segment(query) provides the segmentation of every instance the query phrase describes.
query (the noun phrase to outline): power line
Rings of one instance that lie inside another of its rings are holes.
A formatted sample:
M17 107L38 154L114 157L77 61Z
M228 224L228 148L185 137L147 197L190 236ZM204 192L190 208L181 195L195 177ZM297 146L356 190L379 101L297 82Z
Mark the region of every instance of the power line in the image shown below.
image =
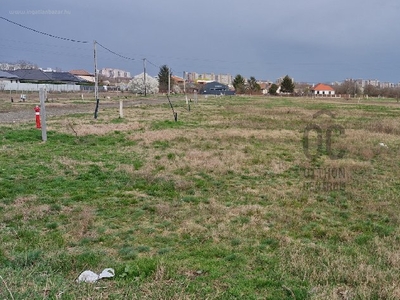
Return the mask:
M96 45L97 44L104 49L113 54L117 56L125 59L134 61L136 59L128 57L127 57L117 53L102 45L96 41Z
M159 69L162 67L158 65L157 65L146 59L146 61L152 65L153 66ZM180 72L176 70L173 70L171 67L167 66L170 70L171 71L173 71Z
M40 34L54 38L72 42L81 43L88 43L88 41L83 41L72 39L67 38L54 35L44 32L31 28L10 20L6 18L0 16L0 19L2 19L12 24L19 26L23 28Z
M30 53L38 53L42 55L40 56L45 56L46 53L56 55L84 58L91 57L89 54L82 54L69 51L64 52L47 50L47 47L46 49L42 49L34 47L30 47L29 50ZM0 40L0 47L3 48L15 50L19 52L26 52L26 47L13 46L11 45L6 44L4 45Z
M71 44L71 46L67 46L64 44L55 44L51 43L35 42L29 41L29 46L36 45L47 48L51 47L56 48L62 48L63 50L67 49L80 50L86 51L88 49L86 44L81 46L83 47L79 47L74 44ZM3 42L3 43L7 42L9 44L23 44L25 49L27 41L25 40L20 40L4 38L1 38L0 43Z
M161 67L157 65L148 60L146 60L148 63L157 68L159 68Z
M79 43L88 43L88 41L82 41L58 36L37 30L33 28L26 26L3 17L0 17L0 19L2 19L10 23L31 31L50 37L67 41ZM226 63L229 61L219 60L202 59L196 58L185 58L179 57L181 58L173 58L171 59L184 60L202 61L211 62L215 62ZM130 57L124 56L108 48L97 42L98 45L107 51L121 58L134 61L135 59ZM156 68L160 68L161 67L155 64L150 61L147 61ZM310 65L313 63L298 63L298 62L294 64L301 64ZM278 64L275 62L273 63L266 63L269 65L274 64ZM241 62L229 62L232 63L243 63ZM257 63L255 62L250 62L253 63ZM161 57L163 56L158 56ZM167 58L169 57L164 57Z
M71 39L63 37L58 36L41 31L35 29L21 24L0 16L0 19L2 19L10 23L34 32L40 34L50 37L67 41L79 43L88 43L88 41L82 41L74 39ZM104 46L96 41L97 44L104 49L113 54L121 58L127 59L128 60L135 60L135 59L125 56L122 55Z
M172 71L179 73L184 73L184 71L175 70L168 66L167 66L169 70L171 75L172 75ZM159 66L146 59L147 62L150 63L150 64L158 69L161 69L161 66Z

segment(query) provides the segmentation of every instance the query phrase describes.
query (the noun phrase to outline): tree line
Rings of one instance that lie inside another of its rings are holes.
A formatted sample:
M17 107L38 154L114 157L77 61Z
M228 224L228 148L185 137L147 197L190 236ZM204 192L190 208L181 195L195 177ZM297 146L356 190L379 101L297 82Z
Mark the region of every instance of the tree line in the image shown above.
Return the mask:
M363 88L359 86L357 82L350 80L348 80L340 84L337 84L333 86L336 94L348 95L356 97L357 96L378 97L393 98L400 99L400 87L379 87L369 84Z
M243 75L237 74L233 80L232 84L237 94L249 94L258 93L261 91L261 87L257 80L252 76L246 81ZM295 86L293 79L286 75L282 80L279 86L274 83L270 85L268 89L268 93L275 96L280 88L280 92L292 94L294 92Z

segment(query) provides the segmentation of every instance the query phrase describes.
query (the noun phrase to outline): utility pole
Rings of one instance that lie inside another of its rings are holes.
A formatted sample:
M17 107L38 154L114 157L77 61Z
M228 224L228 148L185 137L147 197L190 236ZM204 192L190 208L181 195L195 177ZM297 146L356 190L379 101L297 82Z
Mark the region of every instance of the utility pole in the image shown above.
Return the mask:
M94 114L94 118L97 119L99 106L98 88L98 78L97 63L96 46L97 42L95 40L94 43L94 66L95 86L95 90L94 90L96 105Z
M168 68L168 95L170 95L170 82L171 84L170 80L171 76L171 71L169 67Z
M146 58L143 59L144 76L144 95L146 98L147 94L146 79Z
M187 72L183 71L183 77L184 83L183 81L184 89L184 94L186 94L186 83L185 85L186 81L186 73Z
M183 81L184 79L183 83L185 98L186 104L188 107L189 112L190 110L190 106L188 100L188 98L186 92L186 73L187 72L183 71Z

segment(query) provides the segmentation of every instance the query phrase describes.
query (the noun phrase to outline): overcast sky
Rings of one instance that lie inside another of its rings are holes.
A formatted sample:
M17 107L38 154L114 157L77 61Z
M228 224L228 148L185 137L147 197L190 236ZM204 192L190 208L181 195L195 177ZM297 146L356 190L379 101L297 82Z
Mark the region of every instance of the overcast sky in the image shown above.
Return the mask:
M182 76L183 72L240 74L246 77L254 76L258 79L275 81L279 77L289 74L296 81L303 81L312 83L340 81L349 78L375 79L396 83L400 82L400 0L308 0L286 1L254 0L147 0L143 1L127 0L104 1L100 0L34 0L1 0L0 16L43 32L71 39L90 41L86 44L64 41L35 33L0 19L0 62L14 62L21 59L30 61L42 67L60 68L65 71L73 69L85 69L93 73L93 40L97 41L111 50L135 59L135 61L125 60L98 47L98 68L108 67L125 69L134 75L142 72L142 58L148 59L148 73L155 76L158 72L157 66L168 64L176 75Z

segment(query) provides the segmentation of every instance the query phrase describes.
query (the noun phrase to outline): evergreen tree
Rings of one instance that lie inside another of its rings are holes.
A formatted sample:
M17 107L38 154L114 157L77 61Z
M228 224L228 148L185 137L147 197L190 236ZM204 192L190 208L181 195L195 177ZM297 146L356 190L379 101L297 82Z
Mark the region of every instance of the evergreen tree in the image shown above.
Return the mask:
M160 92L167 92L168 90L168 77L173 75L172 74L172 73L167 65L164 65L160 67L160 70L158 74L159 88ZM172 87L174 83L171 77L170 79L170 83L171 87Z
M294 84L292 79L287 75L283 78L283 80L281 84L281 91L285 93L292 93L294 92L295 84Z
M248 81L248 86L250 93L255 92L259 92L261 89L260 85L257 82L255 78L256 77L250 77L250 79Z
M275 95L277 94L278 87L279 88L276 84L272 84L270 87L268 92L270 93L268 94Z
M236 75L232 83L235 89L236 93L240 94L245 92L245 79L239 74L237 75Z

